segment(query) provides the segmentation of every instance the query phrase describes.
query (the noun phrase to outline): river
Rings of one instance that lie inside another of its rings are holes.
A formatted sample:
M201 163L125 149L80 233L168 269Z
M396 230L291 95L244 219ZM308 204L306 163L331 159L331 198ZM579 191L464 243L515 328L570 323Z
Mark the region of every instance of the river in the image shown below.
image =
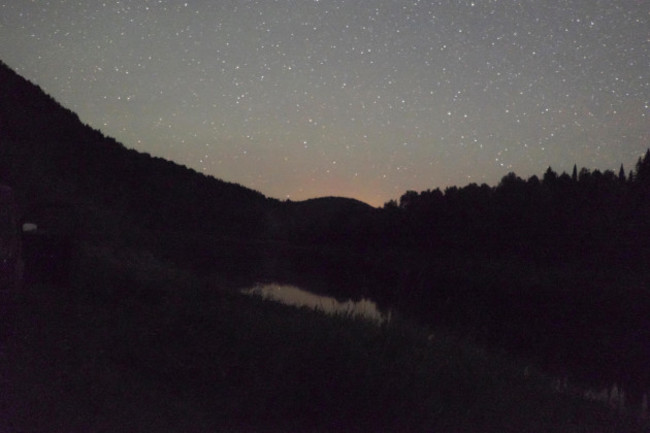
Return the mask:
M320 295L313 293L292 285L273 283L258 283L249 288L242 290L243 294L260 296L265 299L271 300L298 307L306 307L325 312L329 314L341 314L353 317L361 317L380 324L390 321L390 313L386 314L382 313L378 308L375 302L367 299L362 299L358 301L349 300L342 302L332 297Z

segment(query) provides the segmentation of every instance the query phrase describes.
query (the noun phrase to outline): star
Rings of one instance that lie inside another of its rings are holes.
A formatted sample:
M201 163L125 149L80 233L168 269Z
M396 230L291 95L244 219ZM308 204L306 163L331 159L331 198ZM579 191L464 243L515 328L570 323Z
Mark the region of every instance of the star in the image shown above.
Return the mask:
M558 172L569 171L574 164L595 169L616 169L621 163L630 168L649 146L650 62L648 33L650 6L643 2L599 0L587 4L576 0L554 3L528 1L394 2L307 1L173 2L165 0L100 2L63 0L56 2L5 2L0 5L0 59L79 115L82 121L136 150L169 159L206 174L257 189L268 196L295 200L332 195L352 197L379 206L407 191L466 185L469 179L495 185L510 170L522 177L542 174L550 165Z

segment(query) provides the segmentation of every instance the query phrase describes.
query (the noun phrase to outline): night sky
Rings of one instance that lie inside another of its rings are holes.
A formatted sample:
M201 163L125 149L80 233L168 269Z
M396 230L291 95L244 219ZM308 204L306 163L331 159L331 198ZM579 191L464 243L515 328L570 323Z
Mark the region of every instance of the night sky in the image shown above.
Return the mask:
M387 0L111 1L54 1L0 0L0 59L80 116L81 120L132 148L174 161L217 178L247 186L275 198L296 200L332 195L356 198L377 206L404 193L473 182L494 185L511 170L522 177L539 176L550 166L559 173L577 167L617 171L622 162L628 171L650 145L650 1L644 0L493 0L391 1Z

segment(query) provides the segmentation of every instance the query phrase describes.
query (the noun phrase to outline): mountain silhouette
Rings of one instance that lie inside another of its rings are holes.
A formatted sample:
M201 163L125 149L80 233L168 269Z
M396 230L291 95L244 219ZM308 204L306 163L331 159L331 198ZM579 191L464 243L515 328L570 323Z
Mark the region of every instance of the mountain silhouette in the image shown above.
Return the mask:
M313 219L316 226L332 223L332 218L340 220L347 214L367 213L372 209L369 205L353 199L331 197L284 203L243 186L207 176L175 163L127 148L121 143L82 123L76 114L63 107L38 86L28 81L0 61L0 180L13 186L23 202L35 199L52 199L96 205L129 215L133 223L146 228L208 233L218 237L257 238L274 234L272 220L296 214L302 220Z
M82 123L76 114L63 107L38 87L17 74L4 64L0 64L0 180L13 186L23 203L33 200L53 199L100 207L127 214L135 224L151 229L173 228L178 231L206 232L221 236L240 236L253 237L263 234L265 213L278 202L243 186L203 175L178 164L127 148L113 139Z
M572 175L556 173L549 167L543 175L522 179L513 173L506 174L497 186L479 185L410 192L378 209L351 198L325 197L298 202L277 200L245 187L201 174L181 165L128 148L84 123L40 89L0 62L0 182L13 187L19 203L26 210L41 202L55 203L79 216L77 232L82 242L140 249L179 264L231 276L235 274L301 283L305 274L322 281L322 292L342 296L367 296L421 323L449 328L480 342L499 347L533 360L556 373L590 376L585 382L619 383L638 396L649 387L650 293L648 289L650 248L650 152L640 158L633 170L603 171L574 168Z

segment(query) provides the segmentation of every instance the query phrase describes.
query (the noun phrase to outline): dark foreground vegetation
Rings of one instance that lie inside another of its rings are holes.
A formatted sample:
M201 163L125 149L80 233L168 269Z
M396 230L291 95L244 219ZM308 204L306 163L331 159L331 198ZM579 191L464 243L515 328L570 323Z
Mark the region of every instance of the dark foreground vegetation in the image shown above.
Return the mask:
M637 414L650 385L650 187L650 154L646 154L629 173L574 168L572 175L547 170L542 178L521 179L511 172L495 187L473 184L460 188L407 193L378 210L355 200L330 197L294 203L267 198L257 192L196 173L176 164L131 150L79 122L78 117L0 63L0 183L12 185L25 219L46 228L52 220L52 238L35 233L25 238L27 283L23 293L2 296L1 408L16 431L199 431L238 425L244 431L355 431L643 431ZM403 319L381 329L343 318L336 319L240 297L233 290L261 280L293 283L343 298L368 296ZM624 389L627 404L617 412L578 397L578 389L611 387L612 383ZM560 394L550 388L551 377L567 379L571 385Z
M75 275L75 285L64 288L41 284L32 285L20 293L3 298L2 313L4 330L0 360L0 432L290 432L642 432L644 424L631 413L620 412L600 403L586 401L578 392L556 390L551 378L502 354L495 354L440 330L431 331L399 318L384 326L344 317L332 317L241 295L208 279L143 258L136 264L135 255L130 256L131 265L103 250L88 249L80 256L81 271Z

